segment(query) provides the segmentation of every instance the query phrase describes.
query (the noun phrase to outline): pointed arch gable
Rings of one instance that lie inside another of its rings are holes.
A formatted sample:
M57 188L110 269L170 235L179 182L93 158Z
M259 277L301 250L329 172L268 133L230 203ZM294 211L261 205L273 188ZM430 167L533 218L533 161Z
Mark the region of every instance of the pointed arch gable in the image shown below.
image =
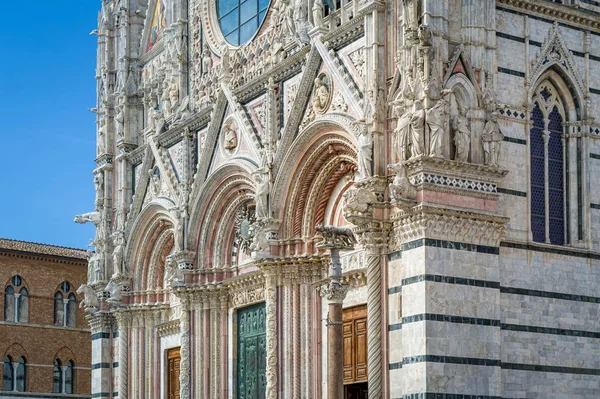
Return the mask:
M563 99L568 100L565 93L570 93L571 96L576 99L575 109L584 103L584 94L586 90L571 52L563 41L559 26L556 22L550 29L548 34L536 58L531 65L529 82L528 99L531 100L539 83L546 79L551 80L553 84L559 88L562 93ZM582 111L578 110L578 114Z

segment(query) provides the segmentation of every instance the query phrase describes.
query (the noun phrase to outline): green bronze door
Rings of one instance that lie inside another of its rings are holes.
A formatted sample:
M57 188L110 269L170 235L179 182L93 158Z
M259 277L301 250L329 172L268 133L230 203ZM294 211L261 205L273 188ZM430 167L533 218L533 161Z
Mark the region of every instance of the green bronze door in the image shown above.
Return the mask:
M237 311L238 333L238 353L237 374L238 398L243 399L264 399L266 390L266 317L265 304L263 303L240 309Z

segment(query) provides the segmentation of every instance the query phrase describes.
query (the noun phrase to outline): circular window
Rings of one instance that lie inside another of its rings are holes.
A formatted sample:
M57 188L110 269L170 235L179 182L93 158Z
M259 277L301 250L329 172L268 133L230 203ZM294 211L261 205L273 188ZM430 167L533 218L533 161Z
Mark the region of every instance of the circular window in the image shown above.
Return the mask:
M226 40L231 44L237 46L241 45L249 41L259 29L265 18L270 0L217 0L217 14L221 30Z

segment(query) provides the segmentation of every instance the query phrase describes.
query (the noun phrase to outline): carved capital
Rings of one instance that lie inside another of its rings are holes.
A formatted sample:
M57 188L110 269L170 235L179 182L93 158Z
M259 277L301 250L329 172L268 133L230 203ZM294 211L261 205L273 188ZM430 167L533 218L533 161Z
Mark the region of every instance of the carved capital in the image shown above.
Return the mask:
M345 298L347 293L350 288L350 285L344 284L339 284L331 282L326 285L322 286L320 289L321 296L326 297L329 303L336 303L341 304Z

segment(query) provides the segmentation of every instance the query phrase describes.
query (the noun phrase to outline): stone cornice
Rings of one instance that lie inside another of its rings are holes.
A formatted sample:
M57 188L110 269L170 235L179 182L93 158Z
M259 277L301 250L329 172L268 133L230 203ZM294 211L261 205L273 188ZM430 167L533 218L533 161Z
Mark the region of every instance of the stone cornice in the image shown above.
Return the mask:
M536 16L545 17L554 21L561 20L566 24L575 26L582 29L586 29L600 31L600 19L595 15L578 9L573 7L568 7L550 2L535 0L497 0L497 5L501 5L513 10L526 12Z
M364 35L364 14L361 15L342 25L336 29L328 33L322 37L322 41L330 48L336 50L340 49Z
M418 205L407 211L400 212L392 217L394 224L391 242L391 247L395 249L399 248L401 244L423 238L437 239L447 241L497 247L504 236L505 226L509 218L486 212L474 212L423 205Z
M173 320L157 325L156 328L158 335L161 337L178 334L180 331L180 323L179 319L175 319L177 320Z

